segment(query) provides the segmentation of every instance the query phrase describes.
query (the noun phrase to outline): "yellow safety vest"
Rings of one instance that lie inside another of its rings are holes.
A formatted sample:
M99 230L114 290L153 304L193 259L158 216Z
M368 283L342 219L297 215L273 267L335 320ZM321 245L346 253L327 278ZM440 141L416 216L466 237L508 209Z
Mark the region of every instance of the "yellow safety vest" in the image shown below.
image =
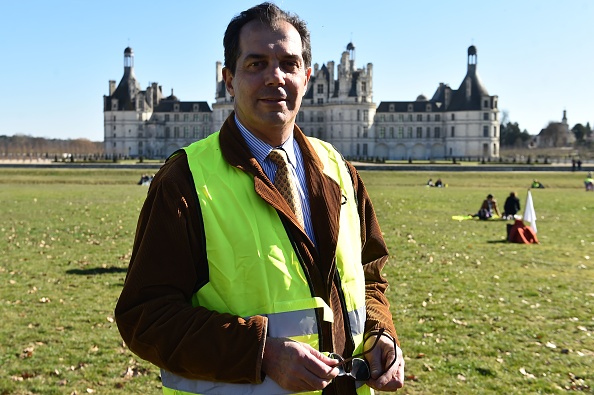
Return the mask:
M266 316L268 320L267 336L288 338L308 344L317 349L319 344L318 331L318 320L333 322L332 310L323 299L314 296L291 240L276 210L265 202L254 190L253 175L229 165L221 155L218 131L206 139L198 141L184 148L197 191L204 227L209 274L209 282L199 289L192 298L192 306L200 306L222 313L228 313L247 318L256 315ZM346 201L341 207L339 236L337 246L336 259L351 331L357 350L361 349L366 316L364 275L360 259L361 255L360 222L351 177L341 156L330 144L310 138L310 142L322 161L325 173L339 184ZM162 369L163 394L260 394L265 395L290 393L267 377L261 384L237 384L187 379ZM365 384L357 389L358 394L371 394L372 390ZM307 392L315 395L322 392Z

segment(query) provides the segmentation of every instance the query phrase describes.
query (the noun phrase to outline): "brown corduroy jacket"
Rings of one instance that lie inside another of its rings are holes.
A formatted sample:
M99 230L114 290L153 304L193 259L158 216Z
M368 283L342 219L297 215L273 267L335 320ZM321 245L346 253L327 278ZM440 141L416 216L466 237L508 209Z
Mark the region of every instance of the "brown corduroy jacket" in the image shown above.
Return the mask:
M267 330L267 318L257 315L247 319L191 305L191 296L208 281L208 265L204 253L204 233L194 186L185 153L181 153L167 161L153 179L139 217L132 254L125 283L115 310L115 318L123 339L134 353L160 367L181 376L193 379L239 383L260 383L265 375L261 369ZM344 320L339 293L335 257L342 195L338 185L322 173L322 164L301 130L295 126L294 134L303 156L317 248L299 226L294 214L253 157L238 129L232 113L223 126L219 135L222 155L229 164L253 175L255 192L277 210L281 218L287 222L313 286L315 295L324 299L333 308L334 324L323 322L320 337L321 351L332 351L348 357L352 354L354 346L350 340L348 322ZM396 339L396 333L385 292L388 285L381 272L388 259L388 252L367 192L356 170L349 164L358 203L362 240L361 260L366 278L366 332L383 327ZM325 390L325 394L355 394L354 380L340 376Z

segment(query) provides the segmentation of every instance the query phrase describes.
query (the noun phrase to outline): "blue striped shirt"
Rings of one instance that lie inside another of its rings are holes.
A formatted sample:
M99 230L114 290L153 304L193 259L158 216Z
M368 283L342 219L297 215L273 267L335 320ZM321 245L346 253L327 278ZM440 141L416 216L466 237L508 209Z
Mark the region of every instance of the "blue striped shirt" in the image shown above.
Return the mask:
M292 134L280 147L273 147L259 139L255 136L241 124L239 120L235 116L235 121L252 154L258 162L269 179L273 182L277 169L277 165L267 157L273 148L281 148L286 152L290 166L289 167L292 176L298 180L297 184L300 196L305 230L310 239L315 243L314 231L311 218L308 191L302 155L298 145Z

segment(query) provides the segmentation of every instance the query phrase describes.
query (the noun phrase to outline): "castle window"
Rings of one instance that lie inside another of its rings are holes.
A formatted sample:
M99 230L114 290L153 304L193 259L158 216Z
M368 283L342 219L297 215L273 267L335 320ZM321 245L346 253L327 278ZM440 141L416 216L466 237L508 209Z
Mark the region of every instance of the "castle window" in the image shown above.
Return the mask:
M366 82L362 82L361 85L361 90L362 92L366 92Z
M426 138L429 139L430 137L431 128L429 127L427 127L426 130Z
M483 137L489 137L489 130L488 126L483 126Z
M174 111L177 111L175 112L179 111L180 107L179 108L179 104L175 103L177 104L174 104Z
M322 104L324 103L324 99L322 98L318 98L317 101L318 104Z
M440 121L440 114L436 114L435 117L435 121L438 122Z
M174 114L174 122L178 122L179 120L179 114Z
M493 129L493 137L498 137L497 134L497 126L494 126Z
M434 138L440 138L440 127L435 127L434 130Z
M363 119L364 121L368 121L368 110L364 110L363 113Z
M455 120L455 115L453 112L451 115L451 119L452 121Z
M401 138L401 140L404 136L404 129L403 127L399 127L398 130L398 138Z
M417 127L416 132L416 137L420 139L421 137L422 139L422 127Z
M451 128L451 137L455 137L455 128L453 125ZM446 132L447 134L447 131Z
M385 138L385 127L380 127L379 129L379 133L378 137L382 139Z
M189 114L184 114L183 117L184 122L188 122L189 120Z
M179 127L175 126L177 127L174 127L174 138L179 138Z
M390 104L389 106L389 110L390 112L394 112L395 111L395 107L394 104Z
M411 122L413 121L413 116L412 114L408 114L408 118L407 120Z
M488 102L488 100L484 100L483 105L484 108L488 108L489 107Z
M323 94L324 92L324 85L322 84L318 84L317 87L317 93L319 94Z
M170 120L170 115L169 114L165 114L165 120L166 122Z
M412 138L413 136L413 129L412 127L408 127L407 132L407 138Z
M413 106L412 104L408 104L408 112L412 112L413 110Z
M427 122L430 122L431 120L431 115L429 114L427 114L426 118Z
M395 134L394 127L390 127L390 138L394 138L395 136Z
M483 120L488 121L489 119L489 113L485 112L483 114Z
M194 114L193 119L194 122L198 122L199 120L199 114Z
M427 104L426 107L426 111L429 112L432 110L431 104Z
M399 122L403 122L404 120L404 114L398 114L398 120Z
M422 122L422 114L417 114L417 121Z

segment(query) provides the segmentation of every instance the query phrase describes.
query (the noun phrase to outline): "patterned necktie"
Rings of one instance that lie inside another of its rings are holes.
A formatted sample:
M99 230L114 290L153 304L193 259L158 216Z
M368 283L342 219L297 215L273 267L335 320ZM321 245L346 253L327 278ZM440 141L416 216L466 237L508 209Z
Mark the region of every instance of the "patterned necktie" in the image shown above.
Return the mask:
M275 186L289 205L295 214L301 226L304 226L303 214L302 211L300 198L295 178L290 174L289 165L286 152L282 149L274 149L269 153L269 158L277 165L277 169L274 181Z

